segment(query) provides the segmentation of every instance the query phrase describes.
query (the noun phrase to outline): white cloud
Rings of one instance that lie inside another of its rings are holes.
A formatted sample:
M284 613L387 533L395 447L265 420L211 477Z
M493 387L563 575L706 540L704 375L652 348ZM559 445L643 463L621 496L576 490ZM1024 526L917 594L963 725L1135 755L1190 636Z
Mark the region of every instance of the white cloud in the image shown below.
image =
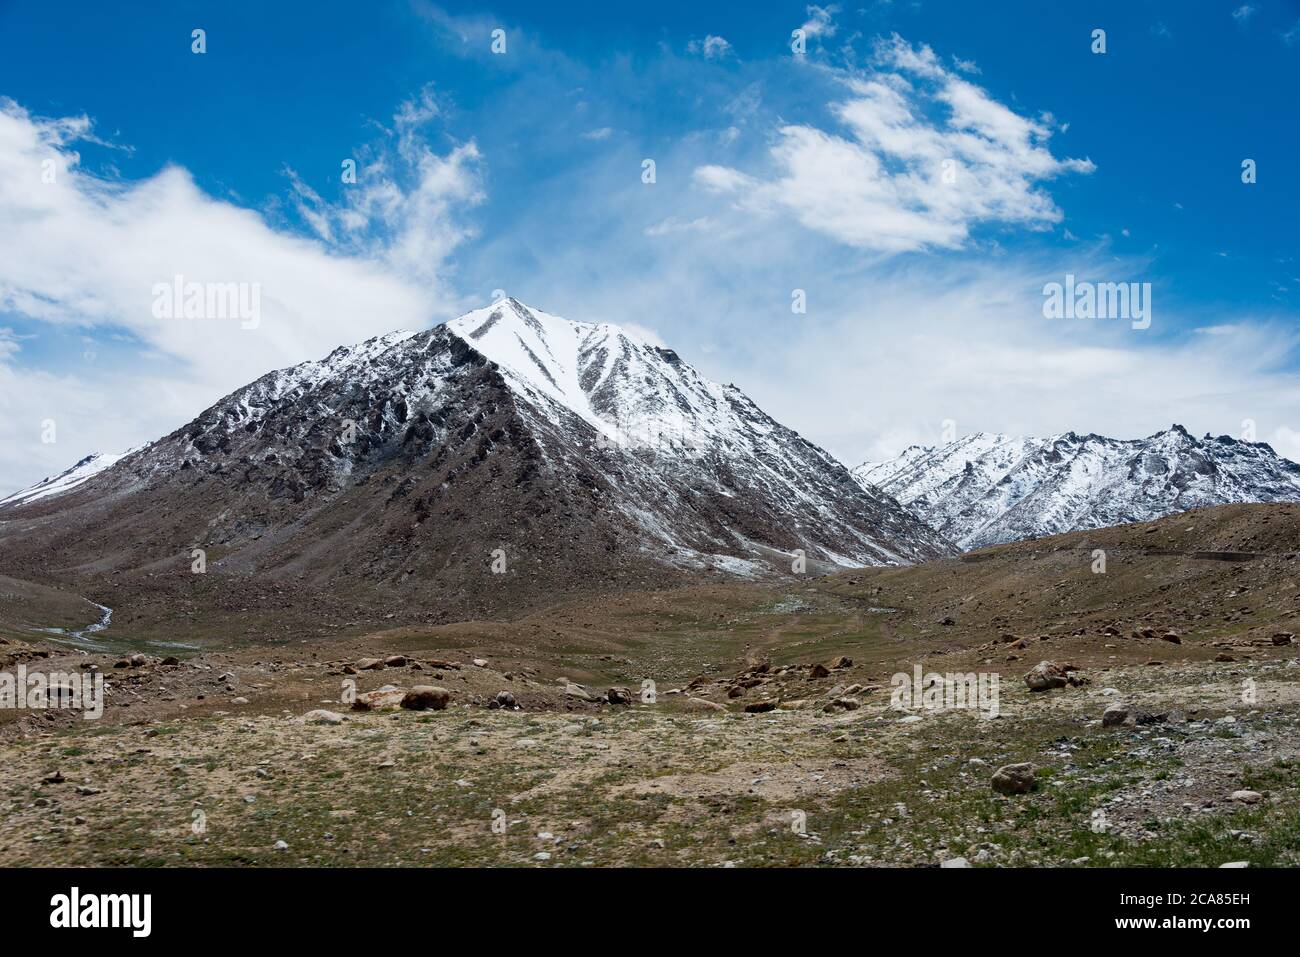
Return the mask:
M635 323L626 323L621 327L626 331L645 342L651 345L661 348L668 348L667 344L658 332L646 326Z
M0 363L16 354L19 348L19 340L17 334L10 328L4 327L0 327Z
M829 5L825 7L810 4L806 9L808 19L799 27L809 39L834 36L837 29L832 17L841 11L839 5Z
M445 155L438 155L421 139L420 129L440 113L428 86L417 97L403 102L395 115L390 148L362 150L355 183L344 190L342 203L328 204L290 171L297 209L321 239L334 245L339 252L361 249L371 258L385 262L395 274L417 281L435 292L452 251L473 235L455 215L459 210L478 204L483 198L478 171L480 154L474 141L456 146Z
M1251 4L1243 4L1232 12L1233 19L1242 25L1245 25L1258 9Z
M1179 319L1157 293L1154 329L1139 331L1122 322L1043 319L1039 291L1045 276L1025 264L987 262L954 270L932 264L865 282L851 299L811 288L809 312L781 338L781 347L757 358L757 367L718 370L737 381L763 408L851 464L888 457L909 444L935 444L945 419L955 420L959 435L979 430L1045 435L1074 430L1134 439L1181 422L1192 432L1237 435L1245 418L1256 421L1260 438L1295 460L1300 452L1300 384L1290 370L1300 339L1294 328L1249 319L1217 326L1213 335L1157 339L1161 328L1176 327ZM1118 264L1075 262L1081 274L1105 275ZM1142 265L1128 262L1115 275L1135 275Z
M706 59L722 59L733 53L732 45L725 38L715 35L708 35L702 40L690 40L687 48L689 52L702 56Z
M723 193L734 193L741 190L754 189L759 185L757 180L731 168L714 165L704 165L696 168L693 172L694 181L712 192Z
M601 127L584 132L581 136L584 139L595 141L602 141L608 139L612 134L614 130L610 127Z
M1286 426L1278 426L1272 431L1267 440L1277 453L1295 462L1300 463L1300 429L1296 429Z
M850 246L886 253L963 246L976 223L1002 222L1041 230L1061 220L1062 214L1040 183L1067 172L1089 173L1095 168L1089 160L1055 158L1046 146L1052 126L1023 117L991 98L986 91L943 67L929 46L912 47L896 35L877 49L878 71L866 75L844 74L849 96L831 107L848 136L802 124L784 125L770 154L777 172L764 180L725 166L709 165L695 169L695 181L714 192L735 193L740 207L758 214L783 213Z
M706 232L713 228L714 222L706 216L684 221L671 216L661 221L645 228L643 232L647 237L657 237L682 233L697 232Z
M92 134L89 118L37 118L12 101L0 101L0 308L31 325L34 336L63 327L110 327L135 344L128 387L106 362L71 364L77 371L49 374L18 366L13 337L3 340L0 357L6 400L0 418L0 490L11 489L66 467L86 452L144 442L187 420L216 398L270 370L324 355L337 346L396 328L425 326L452 304L439 276L449 254L466 235L452 213L477 199L473 143L436 156L415 139L413 128L431 116L431 103L420 98L398 113L391 156L375 155L343 206L330 206L299 182L300 203L314 219L320 242L272 228L259 214L205 194L186 170L172 165L145 180L130 182L98 177L84 170L73 144ZM224 319L162 319L153 314L154 287L181 275L195 282L259 284L261 319L255 330ZM58 446L39 444L39 423L54 408L62 419ZM143 356L162 359L146 366Z

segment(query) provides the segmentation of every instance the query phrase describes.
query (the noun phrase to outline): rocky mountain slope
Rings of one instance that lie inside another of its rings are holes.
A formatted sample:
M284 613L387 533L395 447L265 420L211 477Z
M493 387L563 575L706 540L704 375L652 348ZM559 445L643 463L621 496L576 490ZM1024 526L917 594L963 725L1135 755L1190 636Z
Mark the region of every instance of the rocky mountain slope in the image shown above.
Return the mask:
M765 415L737 388L707 381L671 351L651 346L613 325L575 323L505 300L425 332L390 334L336 350L324 359L268 374L215 404L191 423L55 495L19 495L0 509L0 570L21 579L133 584L131 599L149 601L173 588L192 599L196 580L213 574L242 579L245 586L207 597L242 607L310 592L363 611L379 587L399 609L416 604L443 616L552 599L556 593L688 579L710 569L745 574L790 572L790 554L802 549L813 566L906 563L952 552L952 547L886 495L862 486L832 457ZM204 575L192 573L201 548Z
M1300 465L1279 456L1266 444L1240 441L1227 436L1196 438L1178 425L1144 439L1121 440L1072 432L1048 438L1022 438L980 432L937 447L913 446L891 461L859 465L852 473L867 487L882 490L908 506L940 533L967 549L1059 533L1148 520L1192 508L1219 504L1300 501Z

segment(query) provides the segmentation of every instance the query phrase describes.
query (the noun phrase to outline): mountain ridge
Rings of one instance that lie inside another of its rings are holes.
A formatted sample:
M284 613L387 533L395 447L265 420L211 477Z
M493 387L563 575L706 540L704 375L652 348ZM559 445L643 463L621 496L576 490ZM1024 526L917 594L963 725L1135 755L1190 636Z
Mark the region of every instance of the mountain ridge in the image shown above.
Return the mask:
M614 324L571 323L508 299L428 330L388 334L336 349L322 359L272 371L218 401L193 420L59 495L0 509L0 567L20 578L34 566L62 578L172 576L179 593L189 593L190 552L203 548L209 573L247 576L250 590L268 577L319 590L373 584L398 604L433 594L445 614L478 613L543 601L555 591L687 580L712 572L758 576L790 573L799 551L814 565L901 564L952 553L955 549L885 494L862 487L836 459L763 413L738 389L708 381L675 354L632 337ZM492 572L498 553L506 571Z
M1209 505L1300 500L1300 466L1280 456L1266 443L1252 443L1226 436L1196 438L1178 423L1142 439L1124 440L1072 431L1044 438L977 432L935 447L911 446L893 460L859 465L851 471L858 480L894 496L944 535L964 548L978 548L1027 538L1149 520L1180 511Z

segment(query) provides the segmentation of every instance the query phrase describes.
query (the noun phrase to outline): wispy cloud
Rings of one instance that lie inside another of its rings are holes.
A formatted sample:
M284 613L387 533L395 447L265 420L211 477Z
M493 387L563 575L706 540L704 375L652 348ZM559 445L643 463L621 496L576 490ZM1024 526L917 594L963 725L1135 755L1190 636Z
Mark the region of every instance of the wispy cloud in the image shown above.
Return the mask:
M478 159L471 146L459 146L440 156L415 143L412 130L429 117L429 105L418 98L399 111L391 156L365 167L355 192L333 206L304 188L304 207L315 220L319 241L277 229L256 212L207 195L184 168L170 166L139 182L104 178L84 170L76 143L94 135L89 117L37 117L13 101L0 101L0 224L0 308L34 338L69 329L107 328L132 345L129 388L121 385L122 366L100 361L54 373L41 372L32 362L19 368L12 335L0 342L4 401L0 406L0 487L16 485L59 470L88 451L141 442L180 424L225 393L277 367L321 356L338 345L404 326L423 326L453 305L437 272L466 233L451 214L454 203L474 199L471 170ZM258 286L262 313L255 330L230 320L161 318L153 310L156 288L180 275L193 282ZM39 422L48 415L61 419L61 445L41 445ZM71 447L81 415L81 438L87 444Z
M1052 132L1050 125L1020 116L972 83L944 67L929 46L914 47L896 35L876 48L877 70L866 74L846 72L841 76L849 95L830 107L845 133L801 124L783 125L771 154L775 171L764 176L710 163L695 169L695 181L710 191L734 195L739 209L761 215L783 214L854 247L886 253L964 246L972 226L995 221L1040 229L1060 221L1062 214L1040 183L1065 173L1090 173L1095 166L1088 159L1056 159L1046 146Z
M837 26L834 21L834 16L839 13L841 8L837 5L828 5L824 7L810 4L806 9L808 19L799 27L807 39L817 39L834 36L837 31Z
M702 40L691 40L688 44L688 51L695 54L702 56L706 59L723 59L730 55L735 55L732 46L724 37L713 35L708 35Z

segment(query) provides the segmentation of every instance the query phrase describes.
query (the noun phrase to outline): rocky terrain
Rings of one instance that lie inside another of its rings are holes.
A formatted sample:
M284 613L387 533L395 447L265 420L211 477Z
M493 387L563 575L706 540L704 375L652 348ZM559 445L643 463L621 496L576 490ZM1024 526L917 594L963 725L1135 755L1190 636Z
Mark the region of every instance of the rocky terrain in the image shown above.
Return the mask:
M1023 438L979 432L937 447L912 446L892 461L862 464L852 471L861 482L896 497L949 539L968 549L1034 537L1148 520L1192 508L1221 504L1300 500L1300 466L1278 455L1266 444L1241 441L1228 436L1196 438L1176 424L1167 430L1143 439L1121 440L1072 432L1048 438Z
M101 669L110 688L103 719L87 721L71 711L0 711L0 743L6 768L0 843L10 864L416 865L420 864L605 865L1162 866L1295 865L1300 854L1300 684L1299 505L1206 508L1157 521L1023 542L909 567L881 567L746 583L729 580L599 598L577 597L511 617L433 625L356 626L325 637L286 632L272 640L187 651L133 650L113 625L87 638L42 636L23 623L65 613L60 594L0 582L3 668ZM919 669L925 676L998 675L996 709L899 699L896 677Z

